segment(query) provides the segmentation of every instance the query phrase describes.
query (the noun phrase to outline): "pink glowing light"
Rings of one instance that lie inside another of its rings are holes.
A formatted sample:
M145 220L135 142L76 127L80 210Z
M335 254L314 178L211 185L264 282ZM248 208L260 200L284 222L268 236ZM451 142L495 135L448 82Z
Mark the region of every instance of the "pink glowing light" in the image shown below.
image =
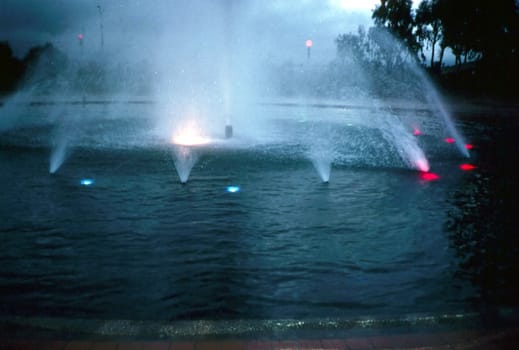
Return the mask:
M425 159L420 159L416 161L415 162L415 167L422 172L428 172L430 168L428 161Z
M461 170L466 171L470 171L476 169L476 166L475 166L471 164L465 163L466 164L462 164L459 166Z
M419 129L415 127L413 131L413 135L415 136L419 136L423 134L422 133Z
M474 145L472 144L466 144L465 147L467 150L470 150L474 148Z
M445 138L444 141L447 143L454 143L455 141L455 139L453 138L447 137L449 138Z
M77 36L77 39L80 41L82 41L84 37L83 34L79 33Z
M311 48L313 45L313 41L311 39L307 39L309 40L306 40L305 44L307 48Z
M434 173L430 172L421 172L420 174L420 178L425 181L435 181L441 178L440 177L440 176Z

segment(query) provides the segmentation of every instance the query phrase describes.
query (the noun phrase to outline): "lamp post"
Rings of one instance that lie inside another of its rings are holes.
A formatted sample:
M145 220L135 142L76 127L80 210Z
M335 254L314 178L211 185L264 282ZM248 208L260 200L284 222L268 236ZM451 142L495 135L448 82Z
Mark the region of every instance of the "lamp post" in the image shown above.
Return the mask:
M80 33L77 35L77 39L80 47L81 55L82 57L83 55L83 41L84 37L82 33Z
M307 48L307 60L310 60L311 52L311 48L313 44L313 41L311 39L307 39L309 40L306 40L305 44Z
M101 49L105 48L104 47L104 35L103 16L103 11L99 2L98 1L97 7L99 15L100 23L101 44Z

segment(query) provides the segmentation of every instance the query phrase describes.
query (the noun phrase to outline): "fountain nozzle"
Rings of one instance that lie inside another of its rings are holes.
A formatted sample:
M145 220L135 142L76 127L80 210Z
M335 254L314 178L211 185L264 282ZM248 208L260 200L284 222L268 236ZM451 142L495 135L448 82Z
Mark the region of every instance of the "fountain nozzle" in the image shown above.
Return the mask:
M233 130L232 125L226 125L225 128L225 138L228 139L232 138L233 134Z

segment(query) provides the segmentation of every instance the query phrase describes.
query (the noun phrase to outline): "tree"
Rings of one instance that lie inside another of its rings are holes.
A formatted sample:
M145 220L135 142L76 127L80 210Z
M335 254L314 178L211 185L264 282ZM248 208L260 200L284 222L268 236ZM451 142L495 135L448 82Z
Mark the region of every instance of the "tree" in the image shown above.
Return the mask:
M412 0L381 0L380 6L378 4L372 14L375 24L378 26L387 28L391 33L404 42L408 49L415 54L419 51L419 45L413 33L414 22L412 10Z
M0 93L5 93L9 92L13 90L23 74L24 70L24 66L22 62L13 56L12 50L10 46L7 42L0 42Z
M471 4L472 0L468 2L465 0L452 1L446 0L439 0L440 11L441 15L441 20L443 24L443 43L445 47L450 47L455 57L455 61L456 65L461 65L463 56L465 61L479 58L475 43L477 36L477 23L475 20L475 7Z
M68 63L68 59L65 53L54 47L51 43L47 43L41 46L34 46L28 51L23 60L27 68L27 78L42 80L52 80L61 74L66 68Z
M348 59L352 60L357 63L360 63L366 60L367 56L366 47L366 34L365 29L361 26L359 26L357 34L350 33L346 34L340 34L335 40L336 45L337 49L337 55L340 60L344 63Z
M423 0L419 5L415 15L416 31L416 35L421 47L422 54L423 56L423 48L431 48L430 68L434 68L435 51L437 44L441 41L443 36L439 2L438 0ZM441 52L441 56L443 56L444 49ZM441 63L442 58L440 58Z
M440 13L438 15L443 23L443 37L444 45L450 47L456 57L457 64L461 63L463 56L463 61L472 60L481 60L485 62L496 62L506 60L513 56L517 57L519 37L519 17L518 4L516 0L459 0L455 1L447 0L438 0Z

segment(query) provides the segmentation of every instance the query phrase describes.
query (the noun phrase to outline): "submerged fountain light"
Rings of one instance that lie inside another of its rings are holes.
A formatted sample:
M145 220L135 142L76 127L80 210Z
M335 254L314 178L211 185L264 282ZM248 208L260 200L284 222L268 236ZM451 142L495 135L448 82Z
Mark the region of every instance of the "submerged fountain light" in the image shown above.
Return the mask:
M449 143L455 143L455 139L450 137L448 137L444 139L444 142Z
M240 187L238 186L228 186L227 188L226 186L226 191L230 193L236 193L240 191Z
M473 164L464 163L459 166L461 170L466 171L470 171L476 169L476 166L472 165Z
M420 174L420 178L425 181L435 181L441 178L440 177L440 176L434 173L430 172L421 172Z
M470 150L474 148L474 145L472 144L465 144L465 148L468 150Z
M94 184L96 182L92 179L88 178L85 178L80 180L80 184L83 186L90 186Z

